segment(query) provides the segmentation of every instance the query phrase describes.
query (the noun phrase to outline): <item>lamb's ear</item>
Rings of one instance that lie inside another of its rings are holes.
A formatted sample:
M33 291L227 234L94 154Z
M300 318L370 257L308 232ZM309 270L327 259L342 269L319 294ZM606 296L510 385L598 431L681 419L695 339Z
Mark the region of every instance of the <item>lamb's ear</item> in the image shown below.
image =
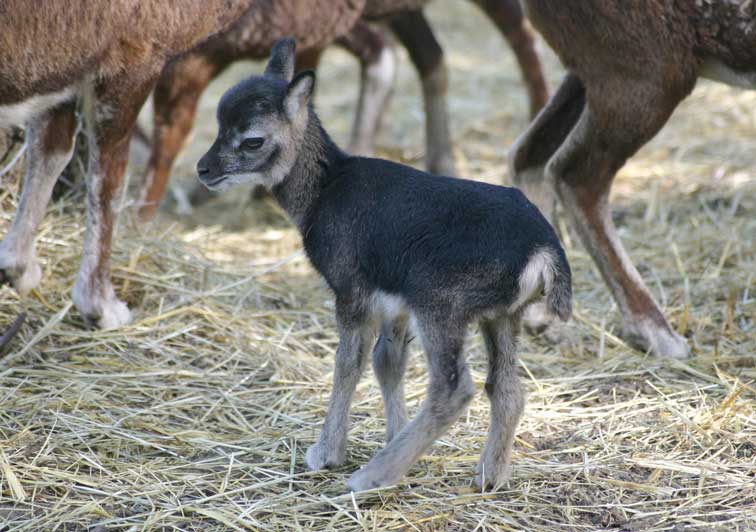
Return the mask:
M307 110L307 106L312 96L315 82L315 73L308 69L297 74L293 81L289 84L284 102L284 106L287 117L290 121L294 121L302 112Z
M289 37L278 39L272 48L270 58L264 74L265 76L282 79L288 82L292 79L295 67L295 56L296 44L295 39Z

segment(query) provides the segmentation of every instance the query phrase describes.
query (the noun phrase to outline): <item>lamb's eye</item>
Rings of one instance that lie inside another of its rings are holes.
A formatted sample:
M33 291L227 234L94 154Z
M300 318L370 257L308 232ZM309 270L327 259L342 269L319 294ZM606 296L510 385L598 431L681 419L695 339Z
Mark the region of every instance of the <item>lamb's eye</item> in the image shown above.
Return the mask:
M242 141L239 148L246 150L256 150L260 148L264 143L264 138L260 137L250 137L252 138L247 138Z

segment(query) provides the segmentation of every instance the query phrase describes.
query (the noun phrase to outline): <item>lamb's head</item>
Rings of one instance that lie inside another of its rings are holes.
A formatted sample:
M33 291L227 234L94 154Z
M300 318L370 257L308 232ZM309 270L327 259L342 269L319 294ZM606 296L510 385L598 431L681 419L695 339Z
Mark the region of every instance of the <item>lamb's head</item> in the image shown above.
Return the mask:
M286 38L278 41L273 47L270 59L264 74L246 79L227 91L219 102L217 117L219 128L216 140L208 151L197 164L197 171L201 182L211 190L223 190L235 184L250 183L264 186L269 189L282 181L290 172L301 146L309 117L309 108L315 80L313 71L304 71L294 77L295 53L295 40Z

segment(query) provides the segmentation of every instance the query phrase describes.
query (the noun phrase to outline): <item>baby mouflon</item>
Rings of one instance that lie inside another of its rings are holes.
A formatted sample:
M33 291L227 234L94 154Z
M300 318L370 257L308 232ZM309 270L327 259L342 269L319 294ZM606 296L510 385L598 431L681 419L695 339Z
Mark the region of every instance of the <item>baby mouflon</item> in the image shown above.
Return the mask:
M435 175L381 159L350 156L339 149L320 124L311 103L315 77L309 70L294 76L295 40L283 39L275 44L265 73L242 81L222 97L218 110L219 133L213 145L197 164L200 181L215 191L245 182L267 187L300 230L308 257L334 293L340 341L336 355L333 390L321 435L305 456L308 467L315 470L340 466L345 460L348 415L352 396L372 350L373 367L384 398L387 427L385 448L349 479L348 486L355 491L396 484L426 449L462 414L475 391L463 354L468 324L478 322L488 351L489 369L485 389L492 407L488 439L479 464L478 485L495 487L507 479L515 431L524 407L524 394L517 375L516 342L524 309L543 294L548 312L566 321L571 314L571 272L553 228L519 190ZM430 378L427 397L416 417L408 423L402 384L411 326L421 340L427 355Z

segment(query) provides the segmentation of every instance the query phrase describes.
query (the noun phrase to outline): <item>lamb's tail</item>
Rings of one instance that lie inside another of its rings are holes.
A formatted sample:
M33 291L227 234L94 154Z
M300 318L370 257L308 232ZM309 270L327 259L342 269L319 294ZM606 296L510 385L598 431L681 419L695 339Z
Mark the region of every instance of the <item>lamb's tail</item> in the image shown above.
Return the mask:
M568 321L572 314L572 298L571 271L564 252L561 247L556 250L556 260L553 264L552 275L552 282L549 288L545 283L545 291L547 308L549 312L557 316L563 321Z
M530 256L527 264L520 275L519 282L520 293L517 299L509 308L513 310L523 307L537 296L542 289L546 300L546 308L549 313L558 317L563 321L567 321L571 317L572 307L571 271L563 250L560 246L553 247L549 246L540 248Z

